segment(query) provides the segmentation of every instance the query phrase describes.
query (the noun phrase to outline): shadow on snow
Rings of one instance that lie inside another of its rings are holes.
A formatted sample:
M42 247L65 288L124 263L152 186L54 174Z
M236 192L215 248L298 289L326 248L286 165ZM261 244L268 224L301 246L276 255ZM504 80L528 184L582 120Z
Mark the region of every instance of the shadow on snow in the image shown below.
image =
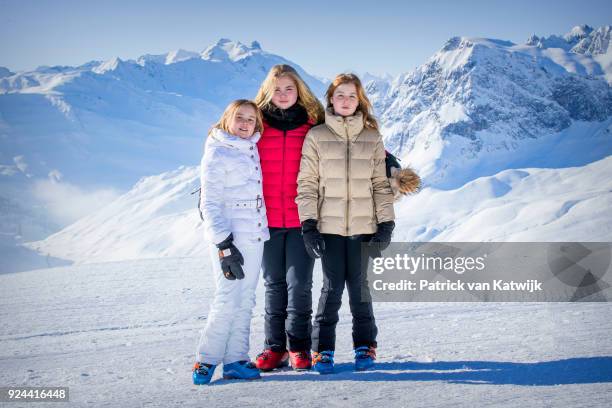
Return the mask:
M422 381L446 381L450 383L539 386L547 386L565 384L582 384L612 382L612 356L575 358L553 361L526 363L483 361L427 362L378 362L372 370L365 372L355 372L353 363L339 363L335 365L335 374L322 375L312 372L286 374L286 370L262 374L263 381Z

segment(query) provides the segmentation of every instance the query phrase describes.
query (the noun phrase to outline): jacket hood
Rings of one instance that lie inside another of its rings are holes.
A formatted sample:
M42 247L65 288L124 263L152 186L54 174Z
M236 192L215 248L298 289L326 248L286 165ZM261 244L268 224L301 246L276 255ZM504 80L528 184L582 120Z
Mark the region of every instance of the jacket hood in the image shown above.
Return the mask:
M364 127L363 118L363 114L358 111L354 115L347 117L338 116L333 113L333 108L332 107L325 109L325 124L335 133L339 136L346 139L347 131L350 139L354 139L360 134Z
M244 139L237 136L232 135L218 128L214 128L209 135L207 142L208 145L213 145L228 146L234 148L240 149L244 149L248 150L258 142L262 135L258 132L256 132L248 139Z

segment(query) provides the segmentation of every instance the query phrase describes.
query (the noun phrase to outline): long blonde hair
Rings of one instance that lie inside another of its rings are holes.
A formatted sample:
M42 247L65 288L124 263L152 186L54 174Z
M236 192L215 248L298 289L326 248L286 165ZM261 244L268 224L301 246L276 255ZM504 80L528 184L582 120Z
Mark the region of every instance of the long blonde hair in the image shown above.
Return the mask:
M239 99L232 102L227 106L218 122L215 123L211 128L208 133L210 135L214 128L220 129L226 132L230 133L230 123L233 119L237 112L240 107L245 106L252 106L256 113L256 121L255 132L263 132L263 119L261 111L257 105L257 104L250 100L244 99Z
M368 129L378 130L378 123L372 112L372 106L367 96L360 80L355 74L349 73L341 73L335 77L335 78L329 86L326 92L327 109L333 106L331 101L333 94L337 87L343 84L351 83L355 85L357 92L359 104L356 110L361 112L363 117L364 127Z
M285 64L278 64L271 68L259 89L254 101L262 110L272 108L272 99L276 85L276 81L282 77L288 77L295 83L298 94L297 103L303 107L307 112L309 119L316 124L321 123L324 119L324 111L321 103L314 95L308 86L303 80L295 69L289 65Z

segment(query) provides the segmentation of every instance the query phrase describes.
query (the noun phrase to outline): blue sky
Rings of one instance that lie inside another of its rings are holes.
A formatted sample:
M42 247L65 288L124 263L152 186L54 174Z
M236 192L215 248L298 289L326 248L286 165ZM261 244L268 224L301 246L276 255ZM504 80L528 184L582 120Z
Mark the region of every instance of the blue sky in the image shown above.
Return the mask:
M0 0L0 65L13 70L33 69L39 65L77 65L94 59L103 60L116 56L126 60L148 53L162 53L179 48L198 52L220 38L228 38L246 43L258 40L264 50L281 55L299 64L312 74L328 77L345 70L364 72L397 74L411 70L423 63L452 36L471 36L497 38L523 43L532 32L539 35L563 34L579 23L597 27L612 23L612 7L610 1L590 0L573 1L525 0L503 1L434 1L344 1L305 1L293 3L286 1L136 1Z

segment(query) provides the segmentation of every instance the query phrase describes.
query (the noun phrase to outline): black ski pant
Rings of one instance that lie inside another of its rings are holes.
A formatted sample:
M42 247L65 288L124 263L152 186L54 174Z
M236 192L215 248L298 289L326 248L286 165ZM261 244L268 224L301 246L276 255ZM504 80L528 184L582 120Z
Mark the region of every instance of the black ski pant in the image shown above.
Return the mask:
M345 283L348 289L349 304L352 315L352 332L353 344L355 348L362 346L376 346L377 329L374 318L372 305L367 287L367 278L365 269L367 265L367 253L362 254L361 243L371 240L371 235L359 235L348 237L332 234L323 234L326 247L322 257L323 285L313 326L312 335L312 349L319 352L327 350L335 351L336 327L339 317L339 311L342 301L342 296Z
M287 344L290 351L305 351L310 350L311 343L312 289L312 280L314 261L306 252L302 235L300 228L269 228L270 238L264 245L262 268L265 285L265 342L264 347L277 351L283 351L287 349Z

